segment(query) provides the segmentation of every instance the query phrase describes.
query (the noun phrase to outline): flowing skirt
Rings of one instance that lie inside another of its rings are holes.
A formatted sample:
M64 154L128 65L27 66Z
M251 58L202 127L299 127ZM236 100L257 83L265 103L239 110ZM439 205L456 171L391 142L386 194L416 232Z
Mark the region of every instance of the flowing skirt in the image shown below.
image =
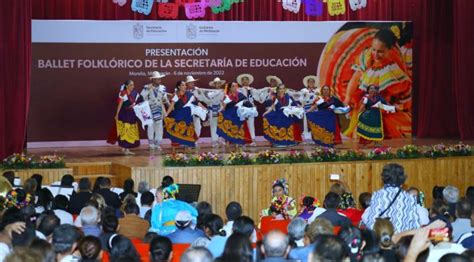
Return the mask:
M194 126L193 121L193 116L191 113L191 107L184 107L182 108L173 110L169 116L164 119L165 123L165 130L172 142L178 144L191 147L195 147L196 138Z
M310 130L313 141L318 145L328 147L332 147L334 146L337 128L337 121L336 114L330 110L318 110L320 111L311 112L307 113L306 116L308 121L308 125Z
M248 127L245 120L241 121L237 113L237 107L231 107L218 114L218 121L217 134L224 139L229 142L235 144L247 144L251 143L251 139Z
M380 109L368 109L359 115L357 126L357 134L361 137L367 140L374 141L379 141L383 140L384 136L382 116Z
M295 117L287 117L283 112L283 110L277 110L269 113L263 117L263 124L264 138L274 145L283 146L294 145L302 141L301 133L301 129L298 125L299 119Z
M119 113L118 117L118 121L116 121L117 133L117 138L119 146L123 148L134 148L139 146L140 144L138 120L133 110L129 110L125 108L122 108Z

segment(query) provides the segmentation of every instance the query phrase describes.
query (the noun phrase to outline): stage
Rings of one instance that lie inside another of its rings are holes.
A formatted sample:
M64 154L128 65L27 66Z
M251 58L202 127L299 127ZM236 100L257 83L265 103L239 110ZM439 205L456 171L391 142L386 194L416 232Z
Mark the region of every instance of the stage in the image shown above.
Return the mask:
M425 158L409 160L334 162L290 164L198 167L163 167L162 162L166 154L174 151L184 152L184 149L172 149L169 145L165 145L162 151L149 151L146 144L134 151L136 155L125 157L117 146L60 148L43 148L29 149L28 153L36 155L56 153L65 157L68 169L63 170L64 173L72 173L76 178L89 177L94 181L97 176L109 176L116 186L121 186L124 180L128 178L134 179L136 187L139 181L147 181L151 187L159 186L164 175L171 175L178 183L202 185L200 200L210 202L218 214L225 215L225 205L231 201L239 201L244 206L244 212L257 220L259 210L268 206L271 194L271 184L274 179L285 177L289 181L291 197L298 198L305 194L315 196L322 201L331 184L329 174L340 174L342 179L348 184L355 197L364 192L373 192L381 187L380 173L385 163L396 162L404 166L408 175L407 186L416 186L425 192L427 205L431 204L431 190L434 185L453 185L459 187L462 194L469 185L474 185L474 157L454 157L434 159ZM448 144L457 144L459 140L407 139L394 139L383 141L382 146L392 147L392 152L405 145L410 144L425 146L441 143ZM235 150L223 147L213 148L207 142L202 144L188 153L211 152L225 154ZM35 172L43 173L45 184L61 178L57 170L50 170L34 170L21 176L25 178ZM291 150L304 150L310 152L315 145L301 145L288 148L271 148L283 154ZM265 142L259 142L257 147L246 147L239 149L253 154L271 147ZM341 150L354 149L358 147L356 140L349 140L336 147ZM473 146L474 141L462 141ZM361 150L371 150L370 146Z

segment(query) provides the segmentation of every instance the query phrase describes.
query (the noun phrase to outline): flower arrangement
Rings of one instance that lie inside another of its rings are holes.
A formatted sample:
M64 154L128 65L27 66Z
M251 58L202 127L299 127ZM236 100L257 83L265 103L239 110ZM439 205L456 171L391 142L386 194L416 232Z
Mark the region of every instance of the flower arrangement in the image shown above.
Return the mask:
M438 145L433 145L429 147L428 147L423 151L423 155L428 158L436 158L449 156L449 152L450 153L447 147L443 144L436 144Z
M305 163L310 162L310 159L308 155L305 151L301 151L291 150L289 153L282 158L282 162L285 163Z
M210 152L204 152L199 154L196 156L190 158L189 165L192 166L219 166L224 164L222 157L217 154Z
M163 163L164 166L171 166L180 167L187 166L189 161L189 157L185 154L181 153L173 153L165 156Z
M398 158L403 159L410 159L419 158L423 155L420 148L414 145L406 145L401 148L398 149L396 154Z
M337 149L326 147L317 147L314 152L311 153L311 157L314 162L330 162L337 161L339 160L339 156L336 150Z
M25 153L15 153L11 155L4 159L2 165L4 169L22 169L31 168L32 166L33 160L32 156L28 155Z
M46 156L41 156L38 161L34 163L34 166L37 168L64 168L65 166L64 158L60 156L54 155L44 155Z
M390 152L390 148L384 147L379 147L372 149L367 155L367 159L374 160L387 160L395 158L395 156L394 154Z
M258 164L274 164L281 163L281 158L280 154L272 150L265 150L265 151L258 153L255 159L255 162Z
M454 156L468 156L472 155L472 151L471 146L464 144L461 141L460 143L449 147L449 155Z
M358 150L347 150L346 152L341 154L339 158L342 161L357 161L364 160L366 159L366 155L362 151Z
M253 163L253 160L250 154L245 152L231 152L229 156L225 162L225 164L230 165L248 165Z

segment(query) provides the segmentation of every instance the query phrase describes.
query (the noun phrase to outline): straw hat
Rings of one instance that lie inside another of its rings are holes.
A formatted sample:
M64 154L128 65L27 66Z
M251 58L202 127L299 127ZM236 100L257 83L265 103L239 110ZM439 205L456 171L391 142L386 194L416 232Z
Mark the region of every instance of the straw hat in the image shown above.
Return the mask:
M282 84L282 80L278 77L273 75L270 75L266 77L266 80L269 84L273 78L274 79L277 81L277 85L281 85Z
M306 87L308 87L308 81L312 79L315 83L315 88L318 88L319 86L319 77L314 75L308 75L303 78L303 85Z
M186 83L195 82L199 80L200 79L194 79L193 76L187 76L186 79L185 83L186 81Z
M242 79L246 77L249 81L249 85L253 83L254 79L254 77L250 74L245 73L243 74L239 74L241 75L237 76L236 81L237 79L238 84L242 86Z
M150 79L154 79L158 78L159 79L164 77L167 76L163 74L163 75L159 72L158 71L154 71L153 73L152 71L152 74L149 79L152 80Z
M221 85L225 84L226 82L225 80L221 80L219 77L215 77L217 78L214 78L214 80L209 82L209 86L214 87L216 87L218 83Z

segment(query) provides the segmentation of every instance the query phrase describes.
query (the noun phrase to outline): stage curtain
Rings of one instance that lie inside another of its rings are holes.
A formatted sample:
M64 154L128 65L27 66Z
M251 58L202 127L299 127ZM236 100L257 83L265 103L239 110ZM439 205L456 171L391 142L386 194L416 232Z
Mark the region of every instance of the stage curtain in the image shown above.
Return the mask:
M31 68L31 34L32 0L2 0L0 3L0 157L4 157L9 154L22 151L25 139L28 112Z

